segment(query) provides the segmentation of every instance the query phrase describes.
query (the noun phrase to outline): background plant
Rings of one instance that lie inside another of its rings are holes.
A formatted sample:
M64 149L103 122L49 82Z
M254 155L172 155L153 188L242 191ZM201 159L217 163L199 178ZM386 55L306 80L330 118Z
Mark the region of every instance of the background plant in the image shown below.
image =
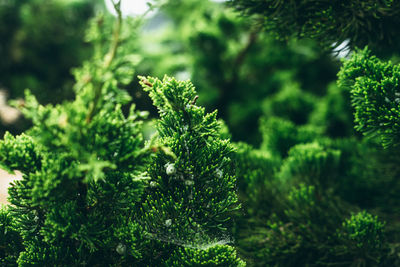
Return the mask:
M52 208L64 196L74 195L71 203L78 203L76 182L89 180L87 200L91 200L89 212L123 207L121 228L113 228L115 235L93 245L80 237L93 236L94 228L78 232L80 240L85 246L80 257L86 262L98 258L83 259L104 250L111 265L133 263L146 266L241 266L244 260L251 266L399 266L398 197L399 184L398 125L398 70L396 52L396 3L363 1L344 5L336 2L256 1L230 1L240 12L214 2L194 0L159 1L160 9L154 18L125 19L115 56L107 69L104 64L113 27L108 15L94 20L86 39L93 42L93 58L76 71L76 102L40 107L28 93L24 109L37 125L22 136L5 135L1 152L4 167L15 169L50 168L47 173L62 172L56 177L35 172L24 179L11 196L24 196L23 206L39 201ZM5 239L19 234L18 225L8 219L19 213L8 207L1 211ZM7 262L14 261L25 248L23 237L1 247L0 253L8 253ZM354 53L341 63L330 52L343 41ZM73 164L54 170L41 162L63 157L65 151ZM111 150L134 139L136 143L128 149L134 153L121 161ZM129 112L128 94L118 89L126 89L140 110L150 110L150 120ZM124 168L136 178L120 185L132 188L122 190L112 173ZM69 231L66 240L75 239L74 228ZM39 227L39 234L57 239ZM208 111L219 109L219 118ZM350 16L340 16L337 7ZM134 71L146 77L134 78ZM96 198L99 192L107 192L100 199ZM35 221L32 213L25 221ZM42 181L55 181L45 186ZM341 66L337 82L335 76ZM180 82L189 78L194 82ZM92 138L81 137L91 133ZM76 248L72 241L68 246Z
M17 137L7 132L0 144L0 165L10 172L18 170L24 174L22 180L14 182L10 189L9 206L1 211L1 233L5 238L1 240L2 263L14 266L42 265L71 266L85 265L94 266L125 266L132 265L153 266L157 265L178 266L192 262L202 266L219 264L244 267L244 262L238 258L229 238L229 214L237 205L234 174L228 172L230 147L228 140L222 140L219 136L216 112L206 115L204 109L195 105L196 100L194 88L189 82L179 82L168 77L163 82L149 78L153 85L150 93L161 114L158 131L159 135L146 145L142 136L142 120L145 114L135 111L135 106L131 105L126 115L121 108L131 100L127 92L119 89L131 81L136 62L134 54L129 54L129 43L134 36L131 28L128 36L124 32L119 0L113 4L118 14L111 36L101 16L93 20L86 37L94 43L93 58L75 71L75 100L61 104L41 106L30 92L26 91L22 112L33 121L33 127ZM163 184L158 178L163 174L172 177ZM166 157L176 158L176 163L164 164ZM167 233L168 240L154 231L153 225L158 231ZM129 21L137 29L141 19ZM160 216L166 213L168 217L159 224ZM200 171L204 164L210 167L204 172ZM162 170L151 168L162 163ZM187 187L186 195L181 192L182 186ZM160 192L155 191L155 187L160 187ZM142 82L147 86L151 82ZM183 125L176 125L181 120ZM175 222L180 229L175 229Z

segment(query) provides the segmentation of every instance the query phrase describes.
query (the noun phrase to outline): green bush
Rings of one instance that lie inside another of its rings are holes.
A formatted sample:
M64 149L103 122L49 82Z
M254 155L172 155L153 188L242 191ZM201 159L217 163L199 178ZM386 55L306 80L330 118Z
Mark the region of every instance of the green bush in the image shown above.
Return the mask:
M317 98L307 92L302 92L298 87L300 86L297 84L287 84L276 94L268 98L264 101L263 106L264 116L269 117L274 116L286 119L291 121L298 125L307 124L310 114L314 110L314 106L317 100Z
M353 54L351 59L345 63L339 74L339 83L348 86L352 89L352 101L355 111L355 121L357 130L369 137L378 136L381 140L383 146L387 147L391 145L396 145L400 142L399 137L399 117L400 93L398 89L400 70L399 65L394 65L390 62L383 62L374 56L372 56L368 50L365 49Z
M277 155L283 158L287 157L288 152L292 146L303 143L307 143L312 141L320 135L321 129L310 125L300 126L296 126L293 122L283 119L275 117L268 118L262 118L260 124L260 130L263 137L263 141L261 145L261 148L268 151L274 155Z
M120 10L120 2L114 2L118 15L111 40L98 24L93 22L88 34L95 46L94 58L75 71L75 100L61 104L41 106L30 92L26 91L25 101L21 108L26 117L32 119L33 127L17 138L8 133L0 143L0 164L11 172L18 170L23 172L22 179L14 182L9 190L10 207L1 211L1 230L5 238L0 241L1 253L5 255L3 262L13 266L156 266L195 262L205 265L227 263L231 266L244 266L244 262L234 255L235 248L227 245L219 247L210 244L231 242L229 228L233 226L229 215L238 207L233 170L229 168L232 148L228 140L221 139L219 130L222 124L216 120L216 112L205 114L205 109L196 105L196 91L190 82L180 82L167 77L162 81L152 78L142 79L142 84L149 93L160 113L157 135L145 143L142 134L142 121L146 114L136 111L133 104L126 115L121 106L129 104L131 97L119 87L130 82L135 64L128 49L120 48L123 23ZM193 250L180 250L189 245ZM198 259L192 259L192 254L198 255Z
M232 5L250 16L246 18L223 4L200 0L174 1L156 1L159 12L152 20L142 17L122 18L119 1L114 2L118 17L99 15L89 23L85 38L92 46L75 48L92 51L91 58L73 70L76 82L65 87L74 92L75 98L58 104L41 105L34 88L25 92L25 100L13 102L32 123L32 127L20 135L6 133L0 143L0 166L9 172L22 171L22 179L13 182L9 190L9 204L0 209L0 265L9 266L243 266L400 266L399 200L400 174L398 95L398 64L379 59L377 55L393 56L398 39L396 34L397 2L356 1L352 3L307 1L230 1ZM22 1L15 10L25 10L29 30L38 27L38 34L48 24L35 19L30 5L36 1ZM347 40L354 52L341 63L330 54L331 48ZM88 3L93 9L95 2L52 0L63 7ZM341 67L336 85L331 83L340 63ZM19 25L8 28L0 27L0 35L7 30L12 33ZM21 71L21 84L32 86ZM164 27L154 28L156 21L164 21ZM370 48L354 49L367 43Z
M389 54L397 49L399 42L397 25L399 17L399 3L395 1L382 1L378 2L373 0L344 2L339 0L329 1L321 1L309 0L300 2L295 0L255 0L251 1L241 0L230 0L231 4L236 8L246 14L255 14L260 15L266 30L272 31L280 39L287 39L293 36L304 38L312 38L317 40L327 47L338 45L343 42L348 42L350 47L364 46L369 45L377 51L385 54Z

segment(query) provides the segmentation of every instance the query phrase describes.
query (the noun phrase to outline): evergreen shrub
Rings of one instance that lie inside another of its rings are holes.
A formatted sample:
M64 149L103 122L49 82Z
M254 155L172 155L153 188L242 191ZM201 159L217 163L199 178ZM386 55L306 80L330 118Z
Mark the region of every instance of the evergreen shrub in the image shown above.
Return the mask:
M25 94L25 102L20 107L25 115L32 120L33 127L20 136L12 136L8 132L0 143L0 165L11 173L19 169L23 174L23 179L13 183L9 190L10 206L1 209L1 233L5 238L0 240L2 263L12 266L209 266L217 265L230 266L245 266L244 262L237 256L230 237L231 213L238 208L234 173L230 166L230 155L233 149L228 140L222 139L219 131L221 124L216 118L216 112L206 114L205 109L196 105L197 95L191 82L179 82L167 76L163 81L153 78L142 78L142 84L149 93L160 112L156 136L146 142L142 135L142 124L145 113L136 111L134 105L130 105L129 111L125 114L121 108L129 104L131 97L121 87L131 81L136 62L133 55L120 44L124 41L123 22L120 9L121 1L113 3L118 15L110 41L101 30L100 24L95 20L87 34L94 44L94 57L75 70L76 83L74 87L76 95L75 100L55 105L41 105L28 90Z
M6 133L0 143L0 167L11 173L18 171L23 173L22 179L12 183L9 190L9 204L0 208L0 264L6 266L294 266L400 266L399 195L400 186L399 65L386 59L396 54L398 5L395 1L289 1L232 0L230 5L250 16L244 17L222 5L202 0L156 1L169 26L147 32L142 26L144 18L122 19L119 1L113 1L118 15L113 25L104 15L93 19L85 38L91 42L92 57L73 71L76 82L73 87L75 99L58 104L41 105L32 92L25 91L25 101L14 102L32 122L32 127L20 135ZM347 40L352 54L339 63L327 51ZM154 119L149 120L146 112L137 111L128 90L141 109L149 109ZM336 84L332 83L332 74L341 66Z

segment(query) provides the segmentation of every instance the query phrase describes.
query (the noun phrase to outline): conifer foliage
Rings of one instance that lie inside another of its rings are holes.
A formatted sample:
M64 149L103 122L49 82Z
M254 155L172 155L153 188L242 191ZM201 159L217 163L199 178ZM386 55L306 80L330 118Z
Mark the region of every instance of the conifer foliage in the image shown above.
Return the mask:
M177 246L182 246L190 249L177 251L173 257L180 255L186 255L190 258L198 251L198 255L186 262L177 265L192 266L203 261L209 261L216 265L232 261L228 266L234 266L233 262L241 263L234 254L230 255L231 247L222 245L231 242L227 228L232 223L229 215L238 207L235 185L235 177L231 167L230 156L233 149L228 140L222 140L219 131L221 125L216 119L216 112L206 114L205 109L196 105L197 96L193 85L188 81L178 81L173 78L165 76L163 80L150 77L146 78L141 77L141 84L148 93L159 110L160 118L157 125L158 135L156 156L150 165L149 173L150 179L150 186L146 189L141 211L146 231L151 238L173 245L169 250ZM169 257L168 248L160 252L154 249L152 253L160 253L162 258ZM214 249L211 244L221 245ZM152 266L159 265L153 262Z
M355 111L355 121L357 130L369 137L379 136L384 147L400 144L400 91L399 87L400 77L400 66L390 62L383 62L371 54L370 50L366 49L360 50L352 55L351 59L345 62L339 74L339 84L343 87L347 87L351 90L352 96L352 101Z
M274 32L279 39L288 39L292 36L296 36L302 38L314 38L321 42L324 46L329 47L336 44L337 45L345 41L349 42L350 47L353 47L369 45L380 52L387 53L386 49L392 50L398 47L399 42L397 26L399 22L399 2L390 0L386 1L362 0L349 1L333 0L308 0L304 1L292 0L231 0L231 5L247 14L256 14L261 15L261 19L266 29Z
M16 262L21 266L34 266L120 265L139 257L140 253L137 248L138 224L131 219L134 205L139 201L143 186L141 175L146 157L141 134L139 117L133 105L127 117L122 113L121 105L127 104L130 99L127 93L118 89L119 83L115 74L130 76L131 72L122 73L118 65L131 63L122 60L127 56L123 50L117 51L122 26L120 17L115 26L114 35L107 53L102 57L100 53L108 49L96 43L99 52L80 69L76 70L75 100L54 106L41 106L27 90L22 109L26 117L32 119L33 127L25 133L16 137L6 134L4 139L0 144L0 154L1 166L11 171L18 170L23 171L23 179L14 183L10 190L10 215L15 222L13 226L22 238L23 249ZM93 35L100 30L98 23L94 23L88 33ZM126 251L121 252L121 247L126 247ZM115 3L117 10L120 3Z
M232 225L230 214L238 207L234 175L229 157L233 150L229 141L221 138L219 129L221 125L216 118L216 112L206 114L205 109L196 105L197 95L191 82L180 82L166 76L163 81L153 78L142 79L142 84L149 93L162 116L158 122L158 135L145 144L142 134L142 120L146 114L136 111L133 104L126 115L121 108L130 103L130 96L120 88L131 81L135 62L135 55L128 54L126 47L129 42L122 29L123 22L120 9L121 1L115 1L114 6L118 14L111 39L107 42L101 17L93 21L87 36L94 44L94 57L75 72L76 82L74 89L77 96L74 101L56 105L41 106L30 92L26 91L24 104L20 107L27 118L32 119L33 127L20 136L12 136L8 132L0 143L0 166L12 173L17 169L23 173L23 179L14 183L9 190L11 205L0 210L0 246L1 264L12 266L245 266L244 262L236 255L235 248L227 244L232 242L229 229Z
M389 54L399 41L392 24L398 20L398 3L394 1L289 1L231 0L235 7L249 14L259 14L267 28L289 43L274 41L268 33L250 25L245 17L237 17L231 9L225 10L222 5L201 0L155 1L163 7L159 10L171 18L164 37L146 39L159 31L144 33L138 29L144 18L122 19L119 0L113 1L117 16L113 25L102 15L92 20L85 39L92 43L93 57L75 71L75 100L56 105L42 105L28 89L24 101L14 102L34 125L20 136L6 133L0 143L0 167L11 173L19 170L23 175L21 180L13 182L9 190L9 205L0 207L0 266L7 266L264 266L352 266L357 267L400 266L400 197L400 154L397 147L400 142L400 116L399 65L378 59L377 52ZM369 43L369 48L357 49L342 63L337 85L331 84L324 90L331 78L319 77L324 70L301 70L327 58L334 71L340 62L317 49L313 42L287 40L292 36L317 39L327 50L348 39L351 48ZM150 120L145 112L137 112L128 93L122 89L132 87L135 70L140 71L134 95L148 94L158 112L158 117ZM189 80L180 81L168 75L157 79L160 73L191 75L198 91ZM199 103L221 107L220 112L227 122L217 119L217 111L207 112ZM152 55L150 41L163 49ZM256 121L261 125L259 135L251 131ZM235 143L228 141L231 136L242 141Z
M288 98L283 90L265 102L265 117L261 119L261 130L263 141L260 150L266 155L257 159L265 164L253 164L251 169L246 170L247 162L239 159L255 157L248 151L239 150L240 156L236 163L240 170L239 185L246 184L239 190L246 216L238 216L237 235L239 250L250 266L398 266L398 221L399 155L396 147L399 143L399 98L398 65L378 59L375 54L392 55L398 52L397 30L393 25L382 26L390 21L397 20L398 3L394 1L253 1L231 0L232 5L247 14L257 14L266 27L281 39L287 39L291 36L316 39L328 50L344 41L348 41L351 48L368 44L370 48L356 49L349 59L343 60L337 85L331 85L319 103L314 106L306 103L306 93L296 97L294 90ZM273 104L280 98L284 99L286 107L281 110L275 109ZM292 108L295 102L289 98L303 103L293 117ZM353 111L355 129L369 138L363 140L353 132ZM299 127L297 117L309 111ZM275 159L275 165L270 165L271 157ZM270 207L256 211L254 207ZM383 144L384 149L377 144L377 140ZM262 170L268 165L269 171ZM269 174L263 177L261 173ZM253 194L243 194L249 191Z

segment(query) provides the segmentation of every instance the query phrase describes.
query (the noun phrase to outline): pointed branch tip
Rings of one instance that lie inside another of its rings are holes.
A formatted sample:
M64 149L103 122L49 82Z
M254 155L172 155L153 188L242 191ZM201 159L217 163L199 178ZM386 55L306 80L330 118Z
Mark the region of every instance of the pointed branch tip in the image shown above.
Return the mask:
M197 94L192 101L191 104L194 105L195 105L196 102L199 97Z
M141 82L147 86L152 87L153 87L153 84L149 82L146 78L142 77L141 81L143 81Z

